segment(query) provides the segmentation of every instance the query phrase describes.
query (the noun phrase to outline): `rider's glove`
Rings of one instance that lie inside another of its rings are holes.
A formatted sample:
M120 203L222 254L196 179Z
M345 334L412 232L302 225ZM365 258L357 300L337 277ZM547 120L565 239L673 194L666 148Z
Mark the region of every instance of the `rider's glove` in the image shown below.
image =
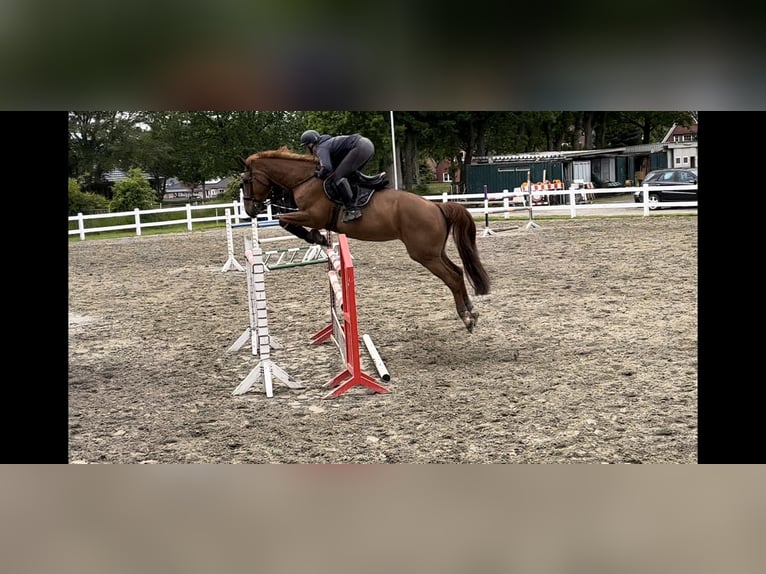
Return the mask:
M315 174L317 178L323 179L327 177L329 175L330 171L326 166L321 166L316 170Z

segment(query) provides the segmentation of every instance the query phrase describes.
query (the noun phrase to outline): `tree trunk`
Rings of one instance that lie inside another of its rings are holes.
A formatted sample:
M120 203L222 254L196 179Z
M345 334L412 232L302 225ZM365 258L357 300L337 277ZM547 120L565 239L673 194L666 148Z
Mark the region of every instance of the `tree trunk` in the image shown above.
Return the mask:
M584 144L584 149L593 149L593 112L588 111L584 113L583 120Z
M419 183L418 163L417 142L417 136L408 129L405 134L404 146L402 151L403 155L402 162L402 177L403 185L402 189L411 190Z

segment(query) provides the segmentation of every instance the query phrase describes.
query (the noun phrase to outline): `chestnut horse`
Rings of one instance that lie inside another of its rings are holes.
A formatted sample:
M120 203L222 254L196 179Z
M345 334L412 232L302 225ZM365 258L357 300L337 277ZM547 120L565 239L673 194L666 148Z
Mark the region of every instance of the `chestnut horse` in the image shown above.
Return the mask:
M241 174L244 206L247 213L252 219L261 211L275 186L291 193L298 210L279 214L280 225L302 237L311 243L327 243L317 229L328 229L355 239L366 241L402 240L411 259L422 265L443 281L452 292L458 316L471 333L478 318L466 289L463 270L447 257L445 249L450 230L467 275L476 295L488 295L490 288L489 277L479 258L476 242L476 228L472 215L463 205L456 203L434 203L410 192L387 188L376 191L363 209L361 218L348 223L339 222L338 209L325 193L322 180L314 176L319 162L312 156L293 153L284 148L277 150L259 152L249 156L245 161L246 170ZM303 227L312 228L308 232Z

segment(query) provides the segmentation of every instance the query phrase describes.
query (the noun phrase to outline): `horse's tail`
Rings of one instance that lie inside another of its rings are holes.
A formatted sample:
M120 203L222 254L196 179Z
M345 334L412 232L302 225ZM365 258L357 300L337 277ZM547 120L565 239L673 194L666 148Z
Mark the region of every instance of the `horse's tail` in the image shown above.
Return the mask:
M463 205L451 202L436 203L441 209L448 223L447 233L452 227L452 236L470 283L474 289L476 295L484 295L490 293L490 279L479 257L476 240L476 226L472 215Z

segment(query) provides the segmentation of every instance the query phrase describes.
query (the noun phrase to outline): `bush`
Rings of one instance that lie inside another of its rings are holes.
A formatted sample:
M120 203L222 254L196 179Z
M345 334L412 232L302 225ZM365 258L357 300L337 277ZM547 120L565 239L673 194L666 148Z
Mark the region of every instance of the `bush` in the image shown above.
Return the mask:
M151 209L155 203L155 195L153 190L138 168L133 168L128 171L128 178L115 183L111 206L112 212L121 212L133 210L137 208L140 210Z
M241 181L239 177L234 177L228 183L225 191L219 195L217 199L221 202L232 201L239 201L240 193L240 187Z
M74 216L79 213L88 214L93 214L102 211L108 211L109 207L109 201L103 196L93 193L83 192L77 182L73 178L69 178L68 185L68 202L69 216Z

